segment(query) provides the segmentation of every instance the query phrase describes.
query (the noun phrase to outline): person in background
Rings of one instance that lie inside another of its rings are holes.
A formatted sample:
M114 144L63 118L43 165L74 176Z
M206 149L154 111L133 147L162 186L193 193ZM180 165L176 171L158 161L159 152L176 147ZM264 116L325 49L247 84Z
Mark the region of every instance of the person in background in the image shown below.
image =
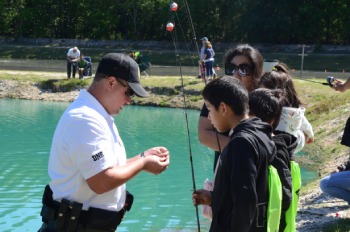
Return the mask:
M270 124L262 122L258 117L249 118L248 113L249 109L248 102L248 91L238 79L226 76L215 79L206 85L202 93L206 105L209 111L209 119L218 132L233 131L228 142L219 158L216 174L214 178L214 187L212 192L207 190L201 189L195 191L192 196L194 206L201 205L211 205L212 209L212 219L210 231L267 231L267 225L268 183L268 161L276 152L276 147L271 139L272 129Z
M334 89L337 91L344 92L348 89L350 88L350 76L345 82L339 79L333 78L333 80L331 84L333 89ZM341 144L345 146L350 147L350 116L347 120L344 130L343 135L341 140ZM350 170L350 156L349 159L345 164L339 166L338 169L338 171Z
M339 165L335 171L329 175L323 178L320 182L320 187L323 193L333 197L341 199L345 201L350 205L350 158L348 158L344 164ZM345 82L339 79L334 78L331 83L332 88L337 91L344 92L350 88L350 76ZM348 118L345 126L341 141L340 143L345 146L350 147L350 118Z
M71 77L71 73L73 68L73 78L75 78L75 76L77 68L77 61L78 61L80 56L80 52L78 48L76 47L72 47L74 48L70 48L67 53L67 78L70 79Z
M203 37L202 39L201 37L202 46L200 51L200 55L199 57L200 59L199 64L200 66L198 78L204 78L205 76L205 72L206 70L205 63L200 61L203 60L204 56L204 52L206 44L206 42L210 42L209 41L207 37ZM212 70L213 76L215 79L217 75L215 71L214 66Z
M259 51L253 47L247 44L240 44L235 47L231 48L225 53L224 57L224 61L225 75L230 77L239 79L247 89L249 93L250 92L257 88L263 71L263 58ZM208 117L209 113L207 108L205 104L204 104L201 110L200 115L198 122L198 134L199 142L204 145L214 150L214 171L215 169L217 160L223 148L225 147L229 140L228 133L229 135L229 131L218 133L216 131L213 127Z
M81 90L79 96L66 110L59 121L54 134L51 147L48 167L48 171L51 181L44 191L43 200L43 208L41 213L43 224L39 231L84 231L88 232L109 231L115 231L126 211L130 210L133 200L132 194L126 192L126 183L143 171L157 175L166 170L170 162L169 152L166 147L159 146L148 149L132 157L127 159L125 147L115 124L113 116L118 114L125 106L130 104L133 96L148 97L147 93L140 83L140 76L139 67L135 61L126 54L116 53L109 53L103 57L99 63L95 77L87 90Z
M313 143L314 137L312 126L309 122L305 116L305 108L304 108L301 100L298 96L294 86L293 81L289 73L286 64L280 63L274 67L272 71L264 73L260 80L259 87L263 88L274 89L280 89L286 92L286 98L285 105L282 109L281 117L275 131L280 131L285 132L291 134L297 138L298 144L297 148L295 150L295 154L302 149L306 143L308 144Z
M203 62L205 63L206 71L205 83L212 80L213 78L213 69L214 59L215 53L210 42L208 41L206 41L205 44L204 54L202 60L199 62L203 63Z
M83 79L84 74L86 67L87 69L88 63L85 59L84 61L84 58L82 53L79 57L79 61L78 59L77 64L78 69L79 79Z

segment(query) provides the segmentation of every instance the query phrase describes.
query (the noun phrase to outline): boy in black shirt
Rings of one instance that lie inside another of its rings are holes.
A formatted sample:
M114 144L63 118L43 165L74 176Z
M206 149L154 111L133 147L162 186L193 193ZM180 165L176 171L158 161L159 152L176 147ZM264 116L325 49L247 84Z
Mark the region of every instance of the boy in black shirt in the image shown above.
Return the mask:
M241 82L237 79L229 77L223 77L212 81L205 87L202 93L206 105L209 111L209 118L214 127L220 132L227 131L233 129L228 145L225 147L219 159L217 171L214 180L214 188L213 192L201 189L196 191L192 196L194 205L211 205L213 216L210 231L216 231L220 232L229 231L237 231L241 232L248 231L262 231L266 232L266 211L268 199L268 159L277 152L274 144L271 140L272 126L263 122L258 118L249 118L248 113L249 109L248 104L248 92Z

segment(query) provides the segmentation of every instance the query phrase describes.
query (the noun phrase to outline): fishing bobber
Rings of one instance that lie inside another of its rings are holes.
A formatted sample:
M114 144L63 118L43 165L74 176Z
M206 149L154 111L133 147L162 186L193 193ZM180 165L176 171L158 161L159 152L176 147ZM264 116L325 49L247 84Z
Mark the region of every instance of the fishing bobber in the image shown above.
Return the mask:
M178 7L177 3L173 2L170 4L170 10L174 12L176 12L178 8Z
M170 32L173 31L174 27L174 24L169 22L168 24L167 22L166 29L166 30Z

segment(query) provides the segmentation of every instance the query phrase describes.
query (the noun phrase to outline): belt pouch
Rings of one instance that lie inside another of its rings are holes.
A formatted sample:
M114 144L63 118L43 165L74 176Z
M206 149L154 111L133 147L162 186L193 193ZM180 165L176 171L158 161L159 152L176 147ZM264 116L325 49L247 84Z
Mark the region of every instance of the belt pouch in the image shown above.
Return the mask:
M56 230L59 231L65 231L66 220L69 216L69 210L70 202L66 199L63 198L61 201L57 214Z
M67 232L73 232L77 230L78 226L79 217L82 209L83 205L82 203L74 202L73 203L71 207L70 214L70 215L68 219Z
M55 211L56 213L55 209L50 207L46 205L43 205L41 212L40 211L40 216L42 216L42 220L44 223L48 223L48 220L54 220L55 218Z
M56 215L55 214L55 208L53 202L52 194L53 194L51 189L49 185L46 185L45 188L42 199L42 202L43 206L40 215L42 216L42 220L44 223L48 223L48 220L54 220Z
M131 208L133 204L134 198L134 196L128 191L126 191L126 198L125 202L124 207L125 210L130 211Z
M45 188L43 195L42 201L43 205L48 205L46 206L52 207L53 205L53 193L49 185L46 185Z

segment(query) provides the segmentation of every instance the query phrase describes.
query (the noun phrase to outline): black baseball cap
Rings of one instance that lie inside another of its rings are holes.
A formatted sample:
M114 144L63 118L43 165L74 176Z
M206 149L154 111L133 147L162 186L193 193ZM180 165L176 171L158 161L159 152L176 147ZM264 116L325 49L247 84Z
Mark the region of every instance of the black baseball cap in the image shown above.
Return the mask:
M102 57L102 58L98 65L97 72L103 74L116 77L116 78L121 79L127 81L129 85L136 95L140 97L145 97L149 96L145 89L141 86L140 81L140 72L138 64L129 56L125 54L121 53L109 53Z

